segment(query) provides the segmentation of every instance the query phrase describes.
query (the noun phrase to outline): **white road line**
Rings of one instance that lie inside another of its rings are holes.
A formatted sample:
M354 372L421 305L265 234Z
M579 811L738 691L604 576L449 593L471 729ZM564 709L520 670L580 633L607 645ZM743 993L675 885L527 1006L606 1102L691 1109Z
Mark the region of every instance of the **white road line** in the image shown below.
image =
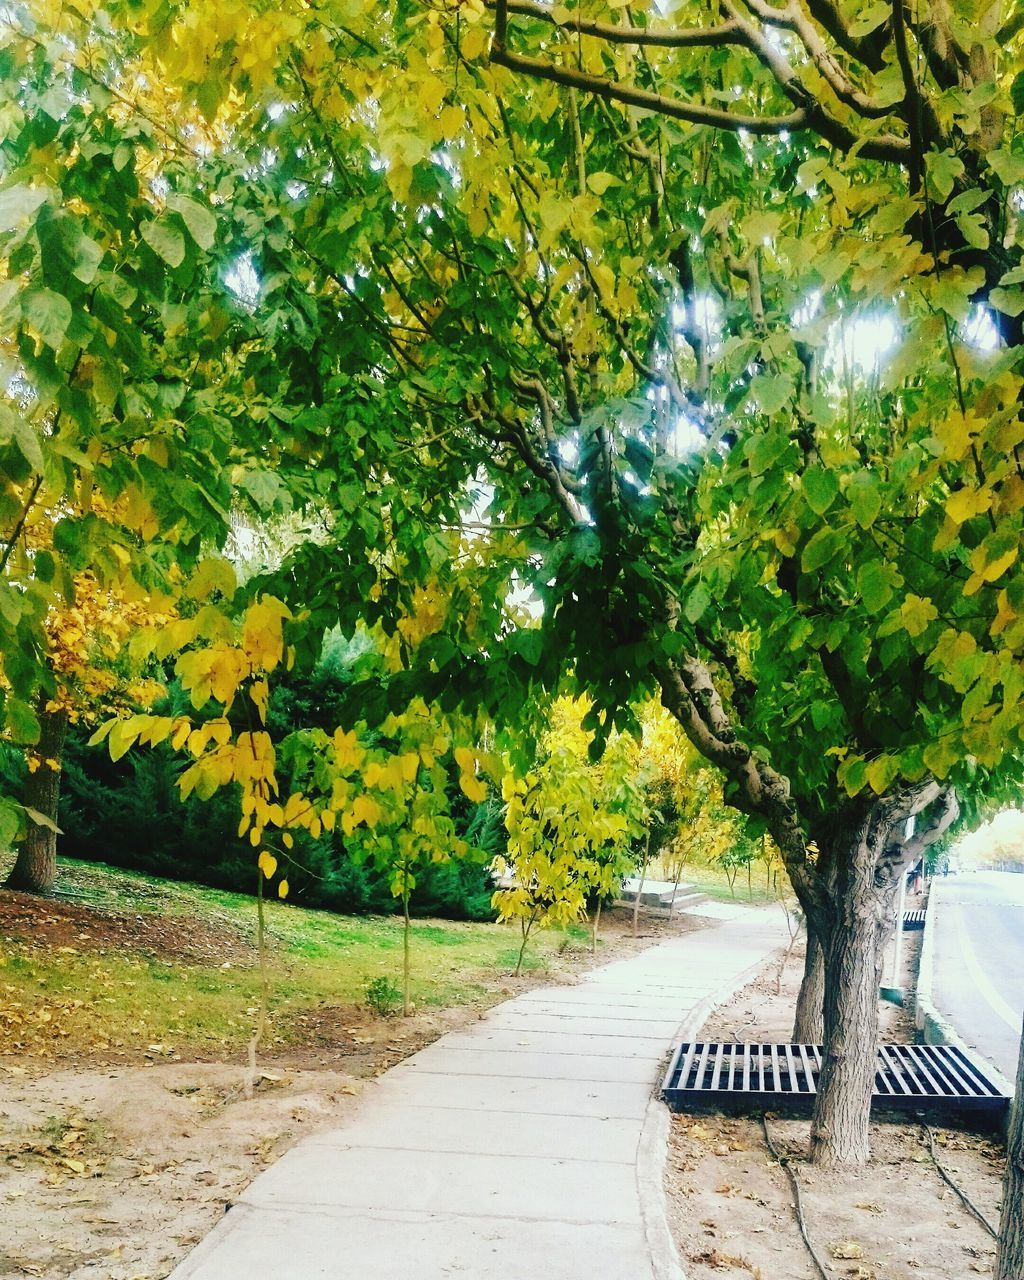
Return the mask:
M1000 995L981 967L964 924L962 908L957 907L954 912L956 931L961 952L966 969L973 980L977 990L1000 1019L1004 1021L1013 1031L1019 1033L1021 1028L1021 1015L1010 1006Z

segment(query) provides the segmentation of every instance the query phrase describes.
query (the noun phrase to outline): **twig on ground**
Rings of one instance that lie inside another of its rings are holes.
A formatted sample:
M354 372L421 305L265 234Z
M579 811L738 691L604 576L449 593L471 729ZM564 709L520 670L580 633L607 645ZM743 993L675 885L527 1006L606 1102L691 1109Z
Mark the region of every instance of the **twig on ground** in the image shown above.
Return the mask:
M979 1222L992 1238L998 1239L998 1232L987 1219L983 1213L955 1181L941 1164L936 1156L933 1131L929 1125L925 1124L923 1128L928 1140L929 1150L932 1160L939 1175L958 1197L967 1209Z
M823 1280L830 1280L830 1275L810 1239L803 1211L799 1182L791 1166L789 1157L782 1155L773 1142L769 1129L767 1115L762 1115L762 1122L766 1143L772 1156L787 1174L793 1191L793 1202L795 1213L802 1238L816 1268Z

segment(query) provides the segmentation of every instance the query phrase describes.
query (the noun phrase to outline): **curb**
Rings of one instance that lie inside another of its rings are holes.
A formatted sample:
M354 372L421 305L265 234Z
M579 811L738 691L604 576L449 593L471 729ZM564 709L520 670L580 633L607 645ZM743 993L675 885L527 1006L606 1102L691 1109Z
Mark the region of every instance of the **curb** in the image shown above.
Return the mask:
M941 1014L933 1003L932 988L934 969L934 942L936 923L939 914L937 884L933 881L926 911L915 1003L915 1023L924 1044L953 1046L979 1065L998 1088L1012 1099L1014 1094L1014 1085L984 1057L968 1046L950 1021Z
M650 1257L654 1280L687 1280L669 1225L664 1180L670 1125L669 1111L660 1096L661 1073L659 1076L659 1092L653 1096L648 1104L639 1138L636 1169L638 1197L645 1239ZM780 944L734 978L698 1003L681 1023L673 1038L674 1042L694 1038L715 1008L725 1003L763 972L782 949Z

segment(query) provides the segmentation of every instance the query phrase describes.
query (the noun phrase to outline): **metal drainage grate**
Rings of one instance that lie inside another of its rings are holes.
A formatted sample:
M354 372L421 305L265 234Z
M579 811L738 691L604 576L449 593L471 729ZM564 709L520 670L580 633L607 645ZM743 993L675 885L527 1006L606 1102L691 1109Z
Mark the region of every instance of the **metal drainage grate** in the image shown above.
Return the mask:
M730 1101L769 1105L807 1101L815 1096L821 1064L821 1049L815 1045L695 1042L681 1044L674 1054L662 1085L662 1098L675 1110ZM958 1109L1002 1112L1010 1101L969 1056L953 1045L879 1045L873 1096L875 1105L915 1109L928 1102Z
M904 912L903 921L903 930L911 930L924 929L926 912L923 910L912 910Z

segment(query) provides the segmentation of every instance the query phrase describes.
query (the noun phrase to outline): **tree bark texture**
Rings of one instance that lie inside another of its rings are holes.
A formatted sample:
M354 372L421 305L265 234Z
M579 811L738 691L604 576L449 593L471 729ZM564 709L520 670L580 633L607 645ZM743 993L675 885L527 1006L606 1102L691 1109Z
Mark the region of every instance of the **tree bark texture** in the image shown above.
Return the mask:
M52 760L61 764L68 722L66 709L48 710L42 702L39 709L40 740L30 751L39 763L36 769L29 773L25 786L23 801L26 806L36 810L56 825L60 790L60 770L51 768L45 761ZM56 831L28 818L27 833L18 850L17 858L6 882L6 888L44 895L52 892L56 878Z
M823 1011L825 978L824 955L817 933L808 921L807 926L807 943L803 977L798 997L792 1038L795 1043L821 1045L824 1037Z
M873 807L852 831L838 834L830 858L830 902L827 910L815 914L809 928L818 935L824 961L823 1056L811 1129L810 1155L813 1162L828 1166L864 1164L870 1159L869 1118L876 1064L879 992L885 946L897 882L894 866L891 874L881 875L880 859L889 840L890 826Z
M1016 1080L1015 1095L1010 1114L998 1250L993 1280L1024 1280L1024 1033L1022 1033Z

